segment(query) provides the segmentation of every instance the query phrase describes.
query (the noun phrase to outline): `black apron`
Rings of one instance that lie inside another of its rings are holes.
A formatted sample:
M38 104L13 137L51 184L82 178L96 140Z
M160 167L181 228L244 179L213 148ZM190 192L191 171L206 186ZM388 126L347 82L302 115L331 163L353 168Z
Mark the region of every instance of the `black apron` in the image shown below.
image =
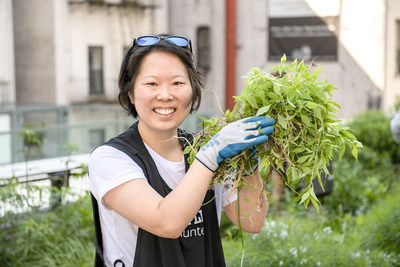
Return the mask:
M219 227L214 196L214 191L208 190L200 210L190 224L188 225L179 238L175 239L162 238L152 234L140 228L138 234L134 262L133 267L218 267L225 266L224 258L219 230ZM145 147L138 131L138 123L136 122L132 127L120 135L109 140L105 145L111 146L125 153L141 167L149 183L160 195L164 197L172 191L161 177L152 158ZM190 141L193 135L178 129L178 137L184 137ZM183 147L187 145L184 139L180 139ZM185 154L186 172L188 168L187 158Z

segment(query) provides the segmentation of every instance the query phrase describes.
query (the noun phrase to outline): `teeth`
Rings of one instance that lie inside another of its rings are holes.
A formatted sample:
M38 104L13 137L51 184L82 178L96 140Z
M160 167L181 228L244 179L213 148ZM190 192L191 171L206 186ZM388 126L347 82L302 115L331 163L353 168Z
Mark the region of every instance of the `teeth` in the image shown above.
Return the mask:
M172 114L175 110L171 108L158 108L154 109L155 112L162 115L167 115Z

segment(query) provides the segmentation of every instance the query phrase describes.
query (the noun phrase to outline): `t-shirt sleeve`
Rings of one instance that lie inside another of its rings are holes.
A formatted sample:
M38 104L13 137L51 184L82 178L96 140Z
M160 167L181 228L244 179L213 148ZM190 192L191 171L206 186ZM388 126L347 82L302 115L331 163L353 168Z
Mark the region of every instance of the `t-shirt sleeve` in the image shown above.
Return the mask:
M221 186L222 188L222 206L223 208L229 204L237 200L237 190L232 190L233 182L231 181L227 182L226 182Z
M89 171L89 189L98 201L110 190L126 182L140 178L145 178L143 171L128 155L117 149L107 145L103 145L95 149L90 156L88 167Z
M391 130L393 137L398 144L400 144L400 109L395 115L391 122L390 127L391 125Z
M237 190L231 190L232 188L232 183L230 182L226 182L223 184L216 184L215 187L215 198L217 210L217 214L219 222L220 224L221 213L224 207L233 202L237 200Z

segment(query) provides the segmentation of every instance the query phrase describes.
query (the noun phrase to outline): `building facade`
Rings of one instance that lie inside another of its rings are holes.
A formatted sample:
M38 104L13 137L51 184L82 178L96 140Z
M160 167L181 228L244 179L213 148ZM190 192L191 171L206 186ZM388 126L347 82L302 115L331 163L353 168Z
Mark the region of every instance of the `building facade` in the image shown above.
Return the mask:
M319 66L323 66L323 75L339 88L334 97L342 106L342 117L348 117L369 108L381 108L388 111L395 101L399 85L399 39L400 3L395 0L364 1L360 0L328 0L323 2L314 0L256 0L252 1L232 0L219 1L203 0L31 0L3 0L0 7L2 27L6 42L2 42L0 51L3 61L0 71L1 103L47 103L63 105L74 103L101 102L106 103L115 101L118 90L116 84L120 63L125 50L132 42L133 36L145 34L166 32L191 37L198 62L205 72L207 81L202 108L213 110L224 109L226 100L226 82L232 77L227 77L227 58L235 57L233 95L239 94L245 85L241 77L254 66L268 69L279 63L280 56L285 53L290 60L294 58L312 60ZM233 41L226 31L233 22L235 28ZM227 54L227 44L234 42L235 53ZM234 3L234 8L227 11L228 3ZM228 15L234 11L233 20L228 20ZM363 12L357 11L362 4Z
M167 33L186 36L191 38L195 56L205 75L206 84L199 113L203 115L219 116L227 108L232 106L232 96L240 94L246 85L243 77L253 66L269 70L280 63L280 57L286 53L288 61L304 59L306 64L315 64L322 67L320 79L327 79L339 89L334 92L334 100L341 105L340 118L350 118L360 112L370 109L381 109L390 114L400 92L400 2L396 0L376 0L372 1L354 0L226 0L222 1L206 0L1 0L0 5L0 26L4 39L0 44L0 55L2 62L0 69L0 142L4 143L12 137L5 132L20 128L27 123L34 124L43 122L47 125L66 123L73 124L125 120L127 115L119 108L109 107L117 104L118 87L117 82L120 65L127 47L132 44L134 36L159 33ZM78 133L81 146L89 143L93 146L115 133L106 127L98 126L87 130L86 137ZM35 115L28 106L33 104L47 104L46 112L42 109ZM52 114L48 115L49 106L54 107ZM12 154L15 149L10 148L8 154Z
M334 98L342 107L338 115L342 118L349 118L358 113L370 109L381 109L387 112L393 112L392 108L400 91L399 59L400 35L400 3L395 0L364 1L360 0L329 0L325 1L311 0L289 0L219 1L201 0L195 1L175 0L170 3L169 17L171 30L191 36L199 43L199 30L208 26L210 45L210 65L207 79L209 87L217 92L218 100L213 96L207 96L207 103L215 106L218 101L223 108L229 99L223 98L228 78L226 71L226 43L229 38L226 30L232 22L226 19L228 2L235 2L235 55L236 59L234 96L240 94L245 85L241 76L245 74L254 66L269 70L274 66L280 64L280 57L285 53L289 60L304 59L306 64L316 63L317 67L322 66L322 72L319 77L332 83L339 89L334 92Z

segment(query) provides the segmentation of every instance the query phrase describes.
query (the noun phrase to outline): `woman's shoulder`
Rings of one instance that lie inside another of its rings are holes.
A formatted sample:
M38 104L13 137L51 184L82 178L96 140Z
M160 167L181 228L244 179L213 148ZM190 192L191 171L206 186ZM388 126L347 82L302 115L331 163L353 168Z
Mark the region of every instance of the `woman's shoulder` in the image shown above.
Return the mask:
M94 165L99 166L97 165L105 164L109 166L113 162L117 162L126 161L130 162L132 161L130 157L127 154L120 150L111 146L107 145L101 145L92 151L92 152L89 159L89 166Z
M105 145L104 144L99 146L93 150L90 156L91 158L94 157L112 156L119 155L123 155L124 153L116 148L112 147L113 146Z

